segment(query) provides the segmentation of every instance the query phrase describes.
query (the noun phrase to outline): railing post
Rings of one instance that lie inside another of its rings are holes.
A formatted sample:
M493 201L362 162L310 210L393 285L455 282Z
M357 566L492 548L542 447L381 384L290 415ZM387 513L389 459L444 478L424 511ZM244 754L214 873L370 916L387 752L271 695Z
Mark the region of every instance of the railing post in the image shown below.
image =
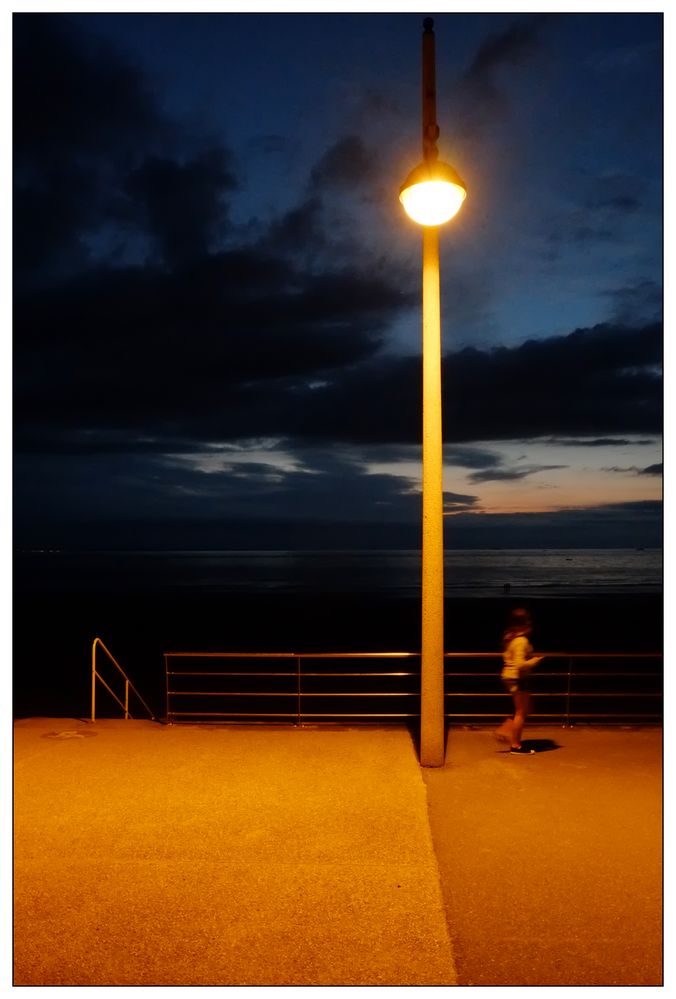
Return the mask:
M91 722L95 722L95 707L96 685L96 639L92 646L92 665L91 688Z
M170 719L170 699L169 688L168 653L163 655L165 670L165 719L167 724L171 724Z
M129 698L129 680L127 679L125 683L125 720L129 720L129 712L128 708Z
M301 727L302 708L301 707L301 656L298 654L297 661L297 723L298 727Z
M566 700L566 715L564 725L564 727L570 727L570 710L571 692L572 670L572 657L568 657L567 695Z

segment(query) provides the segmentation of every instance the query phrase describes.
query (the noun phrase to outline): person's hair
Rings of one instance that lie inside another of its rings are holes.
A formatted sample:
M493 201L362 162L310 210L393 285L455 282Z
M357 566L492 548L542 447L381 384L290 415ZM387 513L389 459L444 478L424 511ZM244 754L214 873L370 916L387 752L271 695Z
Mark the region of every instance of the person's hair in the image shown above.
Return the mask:
M531 619L528 611L523 608L516 608L511 613L508 620L507 627L503 634L503 644L505 648L512 639L518 635L523 633L531 627Z

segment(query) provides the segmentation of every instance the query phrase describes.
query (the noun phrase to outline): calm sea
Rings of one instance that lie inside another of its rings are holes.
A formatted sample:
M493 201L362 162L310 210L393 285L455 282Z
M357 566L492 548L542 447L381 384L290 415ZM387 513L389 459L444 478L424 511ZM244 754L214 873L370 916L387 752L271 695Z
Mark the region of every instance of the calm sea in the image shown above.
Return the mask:
M268 594L368 593L385 596L415 596L420 586L420 552L400 549L396 551L227 551L19 552L14 563L18 588L65 594L71 592L153 593L159 595L184 591L214 595L236 593L243 595ZM448 597L495 595L508 591L515 596L578 596L629 593L661 593L662 584L662 552L658 549L566 549L558 550L458 550L445 553L445 590Z

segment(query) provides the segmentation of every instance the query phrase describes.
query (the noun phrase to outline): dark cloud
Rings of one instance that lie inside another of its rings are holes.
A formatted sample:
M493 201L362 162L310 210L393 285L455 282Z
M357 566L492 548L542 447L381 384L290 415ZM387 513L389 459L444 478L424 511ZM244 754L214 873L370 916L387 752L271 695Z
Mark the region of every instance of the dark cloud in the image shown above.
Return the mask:
M634 465L630 466L614 466L602 467L602 471L627 475L643 475L653 477L661 477L663 473L663 463L657 463L642 468Z
M504 65L520 65L532 55L536 45L543 18L538 17L514 23L502 32L490 34L482 43L465 73L465 79L480 87L490 81L497 70Z
M460 494L444 491L443 496L443 510L444 516L456 515L462 513L474 510L479 502L479 497L474 495Z
M633 196L627 195L620 195L613 197L599 200L589 205L592 210L597 209L604 210L609 209L613 211L632 213L638 210L641 206L641 202Z
M166 138L170 130L141 74L100 41L86 35L64 15L15 15L13 76L15 265L17 282L61 275L83 265L88 255L87 237L95 237L106 218L114 218L119 210L119 187L124 172L146 150Z
M654 439L632 439L611 437L593 438L576 438L550 437L547 442L561 446L580 447L589 447L593 448L598 447L620 446L635 445L651 445L655 443Z
M616 322L626 325L634 325L651 321L661 318L663 310L663 290L661 285L651 280L642 280L629 284L624 284L619 287L605 290L603 294L610 301L613 317Z
M452 446L444 446L444 460L446 464L467 468L482 469L491 469L502 463L502 457L494 452L481 448L476 448Z
M531 340L517 347L481 351L469 347L444 359L444 432L447 443L556 436L614 434L661 434L661 379L654 369L661 356L661 329L657 324L634 330L604 325L541 341ZM299 391L302 407L311 407L313 416L304 429L296 424L293 433L312 433L360 443L397 440L409 444L420 438L419 360L412 358L382 358L347 373L317 394Z
M547 20L547 15L535 15L516 20L502 32L490 34L480 45L471 62L458 82L456 98L459 105L459 131L468 134L473 134L506 117L511 107L508 92L501 78L505 67L518 68L530 62L541 49L542 32Z
M418 522L420 497L415 483L403 476L368 472L358 461L337 449L306 453L306 461L290 468L270 461L237 460L237 455L226 455L215 465L187 455L160 456L108 454L77 456L45 455L37 462L19 458L17 498L17 523L22 524L28 512L28 523L42 518L41 484L49 480L50 502L46 517L57 515L62 520L88 520L94 510L96 518L126 521L142 518L165 523L210 521L219 510L227 521L288 519L329 523L349 521ZM445 505L458 510L471 509L477 498L446 493Z
M323 222L323 205L320 197L312 196L293 208L277 219L273 219L261 241L261 246L286 255L313 255L326 249L329 243Z
M315 275L296 270L280 257L267 257L250 250L213 255L194 268L171 273L148 269L97 272L16 305L16 395L21 437L37 421L52 430L60 424L72 430L97 429L106 434L124 429L141 438L184 437L229 440L244 436L276 434L303 420L304 393L316 379L366 359L377 349L385 324L404 304L407 298L383 278L348 269Z
M15 15L14 87L15 157L15 268L17 287L55 282L101 261L129 263L149 255L172 266L196 259L222 238L226 228L228 196L237 185L231 152L205 137L201 140L167 119L141 73L116 51L79 27L66 15Z
M376 159L373 152L369 150L359 136L351 135L345 137L330 147L311 171L310 185L313 190L323 190L327 188L345 188L351 190L374 178Z
M420 439L420 359L376 355L380 331L407 301L383 281L348 272L310 276L280 262L242 253L214 257L199 272L168 276L155 272L106 275L17 307L17 444L35 449L43 439L75 435L77 451L87 439L94 447L99 434L105 443L125 432L131 450L138 438L143 451L152 439L161 452L165 440L228 441L267 436L307 442L415 445ZM601 326L556 338L486 351L465 349L444 360L445 438L448 446L478 441L543 437L558 438L661 434L661 380L654 368L662 352L659 326L630 329ZM495 467L494 459L481 457L485 467ZM477 456L465 451L467 468Z
M493 481L514 481L521 480L531 475L537 474L543 471L558 470L570 467L566 465L555 465L534 465L518 468L513 468L509 469L501 468L491 469L475 472L468 476L469 481L475 483Z
M172 267L189 263L206 255L212 246L215 238L224 234L227 215L226 193L238 187L229 156L223 149L216 148L204 152L189 161L181 163L165 158L153 157L147 159L128 175L125 186L133 205L138 209L147 231L154 241L161 260Z
M142 74L95 35L86 34L65 14L13 14L13 97L14 146L17 165L53 163L57 159L70 160L74 154L99 158L104 150L117 158L129 152L133 142L141 141L146 147L150 137L164 133L166 123Z

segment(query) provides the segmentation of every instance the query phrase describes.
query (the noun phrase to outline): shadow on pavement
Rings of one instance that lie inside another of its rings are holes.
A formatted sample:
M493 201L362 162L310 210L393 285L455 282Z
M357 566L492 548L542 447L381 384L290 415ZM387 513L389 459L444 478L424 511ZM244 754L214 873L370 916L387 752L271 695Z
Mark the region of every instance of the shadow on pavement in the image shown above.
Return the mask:
M545 752L564 748L554 740L550 739L524 739L522 742L522 746L527 749L535 751L536 753Z
M539 753L547 752L563 748L555 740L547 739L522 739L522 747L526 752ZM508 740L499 740L502 748L497 751L509 755L511 751Z

